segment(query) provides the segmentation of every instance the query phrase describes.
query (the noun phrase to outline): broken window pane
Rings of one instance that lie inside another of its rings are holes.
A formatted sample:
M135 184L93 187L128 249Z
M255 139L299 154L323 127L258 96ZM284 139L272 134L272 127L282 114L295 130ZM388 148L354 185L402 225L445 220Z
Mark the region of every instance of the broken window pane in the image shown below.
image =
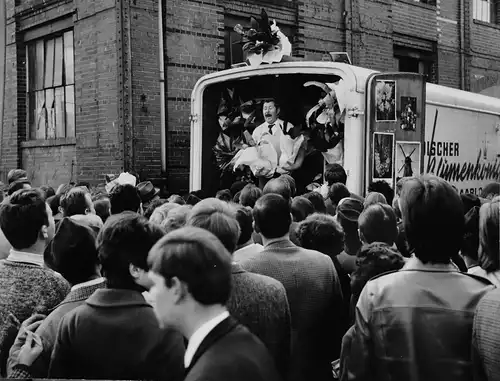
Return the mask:
M75 137L75 100L74 85L69 85L71 86L66 86L65 90L66 112L66 137Z
M35 71L36 63L36 46L37 45L33 44L28 45L26 50L27 64L27 92L32 91L36 89L36 75Z
M65 85L74 84L74 62L73 31L69 31L64 34L64 54L65 76Z
M46 120L45 97L45 91L41 90L36 92L36 111L35 118L36 130L35 139L46 139Z
M64 91L64 87L59 87L55 89L55 138L65 138L65 106Z
M54 139L55 137L55 122L54 93L54 89L47 89L45 92L45 104L47 112L47 139Z
M53 86L55 87L63 85L63 37L59 37L55 39L54 67L54 82Z

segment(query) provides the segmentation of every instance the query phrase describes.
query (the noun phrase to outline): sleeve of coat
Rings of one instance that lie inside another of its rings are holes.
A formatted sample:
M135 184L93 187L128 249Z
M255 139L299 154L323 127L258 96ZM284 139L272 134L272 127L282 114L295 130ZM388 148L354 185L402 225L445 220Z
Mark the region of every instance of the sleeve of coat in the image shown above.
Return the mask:
M149 368L153 370L152 379L164 381L180 381L184 380L185 376L184 358L185 350L184 340L181 334L172 330L168 329L164 331L164 338L155 352L150 362Z
M369 323L372 307L369 284L366 285L361 294L356 308L355 319L355 323L352 329L350 343L343 343L344 348L342 352L341 359L343 366L341 370L341 380L358 381L368 381L375 378L371 364L373 354L372 340Z
M51 357L48 375L48 378L57 378L55 379L71 378L71 363L72 365L71 356L70 333L70 322L66 315L61 321L59 327Z
M7 376L7 378L12 379L30 379L33 377L32 376L28 367L24 365L15 365L9 372Z
M477 321L478 317L476 311L476 315L474 321L472 341L471 349L472 353L471 355L473 368L473 381L488 381L488 378L485 372L482 359L480 353L478 345L478 330Z

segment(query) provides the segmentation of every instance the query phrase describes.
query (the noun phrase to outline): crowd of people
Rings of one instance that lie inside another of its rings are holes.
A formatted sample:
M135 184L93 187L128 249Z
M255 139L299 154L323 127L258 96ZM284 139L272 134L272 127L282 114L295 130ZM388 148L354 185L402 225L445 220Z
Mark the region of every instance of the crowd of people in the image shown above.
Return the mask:
M162 197L152 183L117 184L107 192L84 183L62 185L56 190L50 187L33 188L24 170L11 170L0 207L0 376L10 378L184 380L287 381L378 380L500 380L500 248L500 183L491 183L481 195L461 194L443 179L430 175L402 178L394 190L385 182L373 182L366 197L354 194L346 187L347 176L342 166L332 165L325 174L325 185L299 195L293 178L285 174L271 180L262 187L240 181L206 199L201 191Z

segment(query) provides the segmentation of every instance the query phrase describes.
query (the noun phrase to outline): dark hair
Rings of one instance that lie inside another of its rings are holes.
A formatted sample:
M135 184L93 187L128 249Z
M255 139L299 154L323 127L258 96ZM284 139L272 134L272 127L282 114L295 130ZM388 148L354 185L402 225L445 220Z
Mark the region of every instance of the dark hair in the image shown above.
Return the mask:
M344 248L344 233L342 228L339 223L335 221L334 217L324 214L315 213L309 216L303 221L299 225L297 229L297 239L301 247L318 251L333 257L341 253Z
M314 207L312 203L305 197L298 196L293 198L291 206L291 212L294 222L300 222L306 219L310 215L314 213Z
M480 196L483 198L488 199L492 199L497 196L500 195L500 183L498 182L493 182L488 184L487 184L481 192Z
M252 209L249 207L239 206L236 211L236 219L240 227L240 236L237 245L239 246L244 244L250 240L254 231L253 228L253 222Z
M378 192L370 192L366 197L363 204L365 209L366 208L371 205L378 204L388 204L388 203L384 195Z
M233 197L232 202L235 203L239 204L240 203L240 199L241 193L243 191L240 191L236 193Z
M59 212L61 194L57 194L54 196L49 197L46 201L49 206L51 209L52 213L54 216L58 214Z
M199 202L198 204L194 206L187 220L187 225L202 228L207 230L214 234L222 243L227 250L232 254L235 250L240 236L240 228L236 218L236 212L230 205L223 201L213 198L209 198Z
M60 197L60 205L63 210L63 215L66 217L70 217L74 215L83 215L89 207L89 200L86 196L90 194L87 188L81 187L74 187Z
M344 231L344 246L345 250L348 254L355 255L361 246L361 243L358 232L358 223L359 217L363 209L363 204L357 199L348 197L341 200L337 208L337 212L336 216L339 223L342 227Z
M82 187L86 188L90 193L91 187L91 186L89 182L83 181L81 181L76 183L76 187Z
M467 193L459 194L462 201L464 208L464 215L466 215L472 208L476 207L480 208L481 206L481 200L476 195Z
M96 214L97 215L102 219L103 223L105 223L110 216L111 203L110 202L109 198L102 198L93 202Z
M457 254L462 244L464 229L464 218L462 201L451 185L441 178L431 175L424 175L408 180L403 186L400 202L403 222L408 242L415 251L415 255L424 263L449 263L450 259Z
M144 215L147 219L151 219L150 218L156 208L163 205L163 204L167 203L167 201L159 198L151 201L148 207L144 213Z
M480 206L474 206L469 210L465 216L464 238L461 250L461 254L468 257L475 261L479 260L478 259L479 241L479 218Z
M285 198L278 194L269 193L262 196L256 203L253 209L253 216L257 230L267 239L279 238L284 236L289 233L291 222L291 216L290 203Z
M358 224L362 240L369 244L373 242L383 242L391 246L396 242L398 236L397 219L394 210L389 205L383 204L374 204L367 207L360 215L358 220Z
M263 195L272 194L276 194L281 196L288 202L290 201L292 192L291 191L290 185L288 181L279 180L279 178L275 178L277 179L272 179L264 186L263 191Z
M195 196L201 200L206 198L205 192L202 190L198 190L190 192L191 195Z
M7 178L8 184L10 184L19 180L26 179L27 181L27 173L25 170L21 169L13 169L8 172Z
M240 197L240 201L239 201L242 206L247 206L251 208L255 206L256 201L262 196L262 192L261 189L256 186L252 184L249 184L245 186L241 192Z
M287 182L290 188L291 193L291 197L295 197L296 195L296 184L295 180L291 175L287 174L282 174L278 179L278 180Z
M50 197L55 196L55 191L52 187L48 186L42 186L39 188L43 193L45 201L46 200Z
M116 288L137 290L138 288L131 275L129 269L129 265L132 264L142 269L147 270L147 257L150 250L157 241L164 236L164 231L160 227L148 222L146 218L136 213L127 211L120 214L111 216L101 230L97 238L97 246L103 274L106 278L110 288Z
M129 184L119 184L114 186L109 195L111 206L111 213L112 215L121 213L125 211L130 211L135 213L139 211L141 203L141 199L138 190L133 185Z
M262 103L262 107L265 103L274 103L275 107L278 108L281 106L279 104L275 98L266 98L268 99L264 99Z
M339 164L333 164L326 170L325 175L325 179L328 185L331 186L331 185L336 183L340 183L345 185L347 182L347 175L344 168Z
M392 205L392 203L394 196L394 189L385 181L381 180L379 181L375 181L370 184L368 188L369 193L370 192L377 192L382 194L385 198L387 202L387 204Z
M197 204L197 203L201 201L201 198L192 193L191 193L186 196L186 204L193 206Z
M384 243L377 242L362 246L357 255L357 267L351 275L352 306L356 305L362 290L368 281L372 278L383 273L401 269L405 263L402 255L391 247Z
M10 184L8 190L8 194L9 196L18 191L24 189L24 185L30 185L31 187L31 183L27 180L18 180L11 183ZM42 197L44 197L43 194Z
M481 206L479 214L479 248L478 253L480 266L487 272L492 272L500 269L500 197L495 197L490 203L486 203Z
M9 242L15 250L20 250L28 248L34 245L40 236L40 231L43 225L49 226L49 216L47 213L47 206L40 191L36 189L21 190L13 194L9 199L0 205L0 228Z
M62 195L66 193L70 190L75 187L75 185L71 183L62 185L57 189L56 194L57 195Z
M221 190L216 193L216 198L223 201L228 202L232 201L232 197L233 197L231 193L228 189L223 189L225 190Z
M171 203L175 203L181 205L185 205L186 203L184 199L179 195L175 194L174 194L170 196L167 201Z
M229 298L231 290L231 256L217 237L208 231L194 227L185 227L167 234L151 249L148 259L151 270L164 278L167 287L171 287L174 276L186 284L189 292L198 303L205 305L226 304Z
M74 285L88 281L92 276L96 274L96 268L98 264L98 252L96 246L96 233L89 227L79 223L69 218L64 218L58 225L54 238L49 245L49 250L51 257L51 267L62 275L70 284Z
M309 192L302 195L312 203L316 213L326 213L326 206L323 197L319 192L316 192L312 191L314 192Z
M339 182L331 184L329 191L328 196L331 201L333 205L338 205L338 204L342 199L350 197L351 195L349 191L345 185L342 183Z
M233 197L245 187L248 183L243 181L237 181L233 183L230 188L230 191Z

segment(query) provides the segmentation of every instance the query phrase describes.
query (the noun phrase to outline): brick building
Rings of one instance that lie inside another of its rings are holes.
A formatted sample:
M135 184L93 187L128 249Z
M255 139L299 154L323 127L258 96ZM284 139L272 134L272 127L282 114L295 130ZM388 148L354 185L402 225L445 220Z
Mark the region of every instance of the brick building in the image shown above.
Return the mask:
M6 10L0 10L0 18L5 21L5 82L0 87L4 94L0 152L0 174L4 179L8 169L21 166L28 170L35 183L58 184L72 179L102 181L103 174L135 169L142 177L165 182L171 191L188 190L190 97L193 86L202 75L226 68L241 61L243 54L233 27L237 24L247 25L250 15L256 15L263 6L293 43L293 56L316 60L328 59L328 51L347 51L354 64L378 70L397 70L425 73L429 81L444 85L499 96L500 82L500 0L252 0L163 0L161 10L157 0L6 0Z

